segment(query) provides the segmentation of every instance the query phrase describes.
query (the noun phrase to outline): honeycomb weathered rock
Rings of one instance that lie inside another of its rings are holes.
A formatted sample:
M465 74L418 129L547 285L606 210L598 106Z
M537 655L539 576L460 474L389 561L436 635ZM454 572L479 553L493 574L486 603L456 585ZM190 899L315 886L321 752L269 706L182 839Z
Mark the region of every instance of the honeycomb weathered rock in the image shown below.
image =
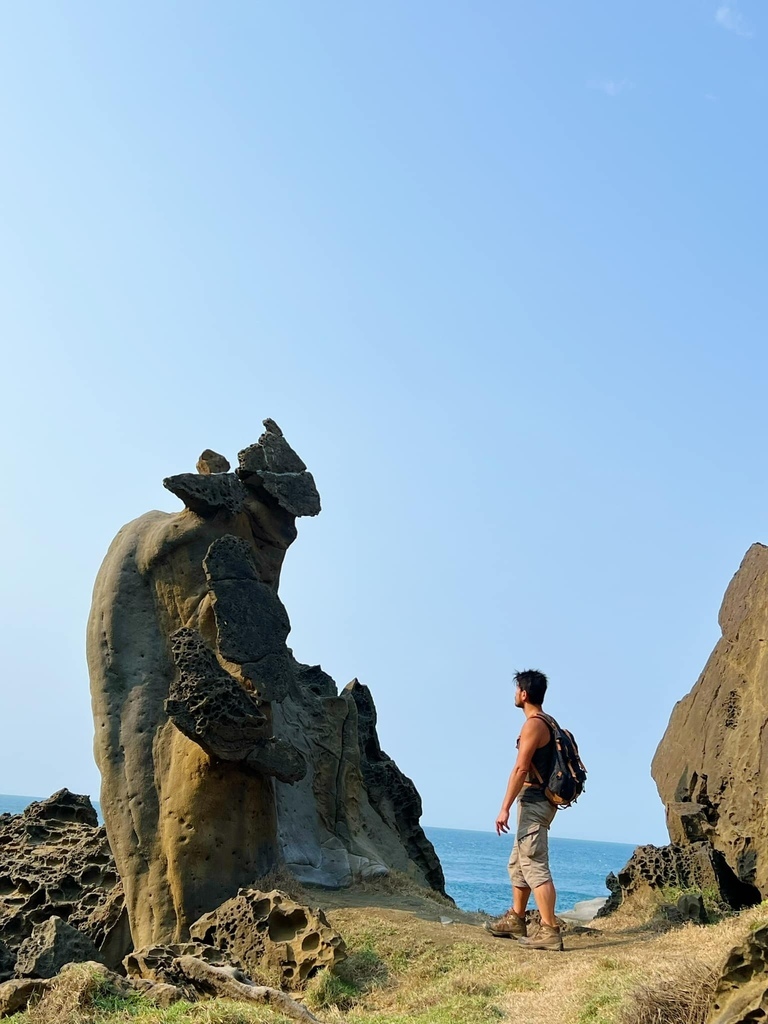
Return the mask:
M731 949L725 958L712 1000L706 1024L744 1024L768 1019L768 926L763 926L748 934L742 942Z
M205 944L214 946L239 964L247 974L265 968L279 971L283 988L300 988L323 967L332 968L347 956L343 939L331 927L322 910L304 907L276 889L266 893L252 889L244 889L214 911L201 917L190 929L192 937Z
M45 922L35 925L31 934L20 946L17 957L15 972L19 977L53 978L65 964L89 962L100 960L99 953L91 939L57 916L52 916Z
M2 856L0 871L0 938L15 956L22 942L30 936L34 927L55 916L67 922L92 940L109 966L118 965L131 945L128 923L114 862L103 826L99 827L96 813L88 798L63 789L46 800L33 803L19 815L0 814L0 849Z

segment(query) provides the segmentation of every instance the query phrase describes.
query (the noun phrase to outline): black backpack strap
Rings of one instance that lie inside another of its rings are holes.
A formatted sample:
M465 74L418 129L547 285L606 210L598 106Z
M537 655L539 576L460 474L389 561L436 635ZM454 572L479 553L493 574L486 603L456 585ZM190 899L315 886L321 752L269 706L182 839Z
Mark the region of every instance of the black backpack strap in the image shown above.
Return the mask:
M554 738L555 733L560 728L552 717L542 712L542 713L530 717L535 718L539 718L545 722L549 728Z

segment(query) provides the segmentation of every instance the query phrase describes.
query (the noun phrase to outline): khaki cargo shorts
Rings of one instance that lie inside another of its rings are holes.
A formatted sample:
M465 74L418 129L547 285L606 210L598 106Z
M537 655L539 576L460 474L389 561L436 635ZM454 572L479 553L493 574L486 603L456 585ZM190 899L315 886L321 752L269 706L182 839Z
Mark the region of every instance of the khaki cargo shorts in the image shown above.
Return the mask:
M533 889L551 880L548 856L548 831L557 809L546 800L526 802L518 802L518 816L516 838L508 864L508 871L513 887Z

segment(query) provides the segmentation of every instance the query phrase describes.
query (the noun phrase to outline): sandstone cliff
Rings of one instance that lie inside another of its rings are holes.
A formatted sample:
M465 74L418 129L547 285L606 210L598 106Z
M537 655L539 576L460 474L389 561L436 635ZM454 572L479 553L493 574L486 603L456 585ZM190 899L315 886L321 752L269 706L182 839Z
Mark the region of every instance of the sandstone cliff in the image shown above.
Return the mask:
M375 710L368 690L354 683L340 695L333 680L318 668L297 664L286 644L291 622L277 592L282 561L296 534L295 517L319 514L320 502L313 478L272 420L258 442L241 452L235 474L225 458L207 450L198 461L198 474L178 474L163 482L186 506L178 515L152 511L125 526L116 537L96 578L87 645L95 728L94 752L102 775L101 802L109 838L123 886L135 946L185 939L192 922L282 863L303 881L342 886L357 877L398 869L442 891L444 883L438 859L418 823L421 807L416 789L375 743Z
M652 764L652 774L666 808L667 824L672 842L683 848L706 843L721 855L732 875L733 904L739 906L768 896L768 819L764 813L768 796L768 584L768 547L757 543L750 548L726 592L718 619L723 633L692 691L676 705Z

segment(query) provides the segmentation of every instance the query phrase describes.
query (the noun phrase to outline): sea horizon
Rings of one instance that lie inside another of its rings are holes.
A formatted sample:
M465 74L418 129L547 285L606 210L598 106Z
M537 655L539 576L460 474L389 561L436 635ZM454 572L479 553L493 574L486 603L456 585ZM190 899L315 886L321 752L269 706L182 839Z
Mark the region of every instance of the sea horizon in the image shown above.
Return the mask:
M447 893L453 898L460 909L470 911L484 911L494 916L509 907L511 892L506 866L514 836L509 834L499 836L493 831L426 825L423 829L434 847L442 865ZM608 874L619 872L635 850L637 844L550 836L550 860L557 893L556 909L559 913L570 909L577 903L610 895L604 881ZM44 798L6 794L0 794L0 813L19 814L31 803ZM100 820L101 816L99 803L91 798Z
M31 803L48 799L48 797L8 794L0 793L0 813L19 813ZM561 839L568 842L581 843L595 843L601 845L630 846L636 847L642 845L649 845L638 842L634 843L614 840L574 838L565 836L552 836L553 840ZM493 829L474 829L461 826L438 825L422 823L421 827L425 830L434 829L475 833L479 835L497 835ZM98 800L86 793L97 811L100 816L100 805ZM6 805L7 801L9 805L12 803L20 808L12 811ZM17 805L16 801L24 801L23 805Z

